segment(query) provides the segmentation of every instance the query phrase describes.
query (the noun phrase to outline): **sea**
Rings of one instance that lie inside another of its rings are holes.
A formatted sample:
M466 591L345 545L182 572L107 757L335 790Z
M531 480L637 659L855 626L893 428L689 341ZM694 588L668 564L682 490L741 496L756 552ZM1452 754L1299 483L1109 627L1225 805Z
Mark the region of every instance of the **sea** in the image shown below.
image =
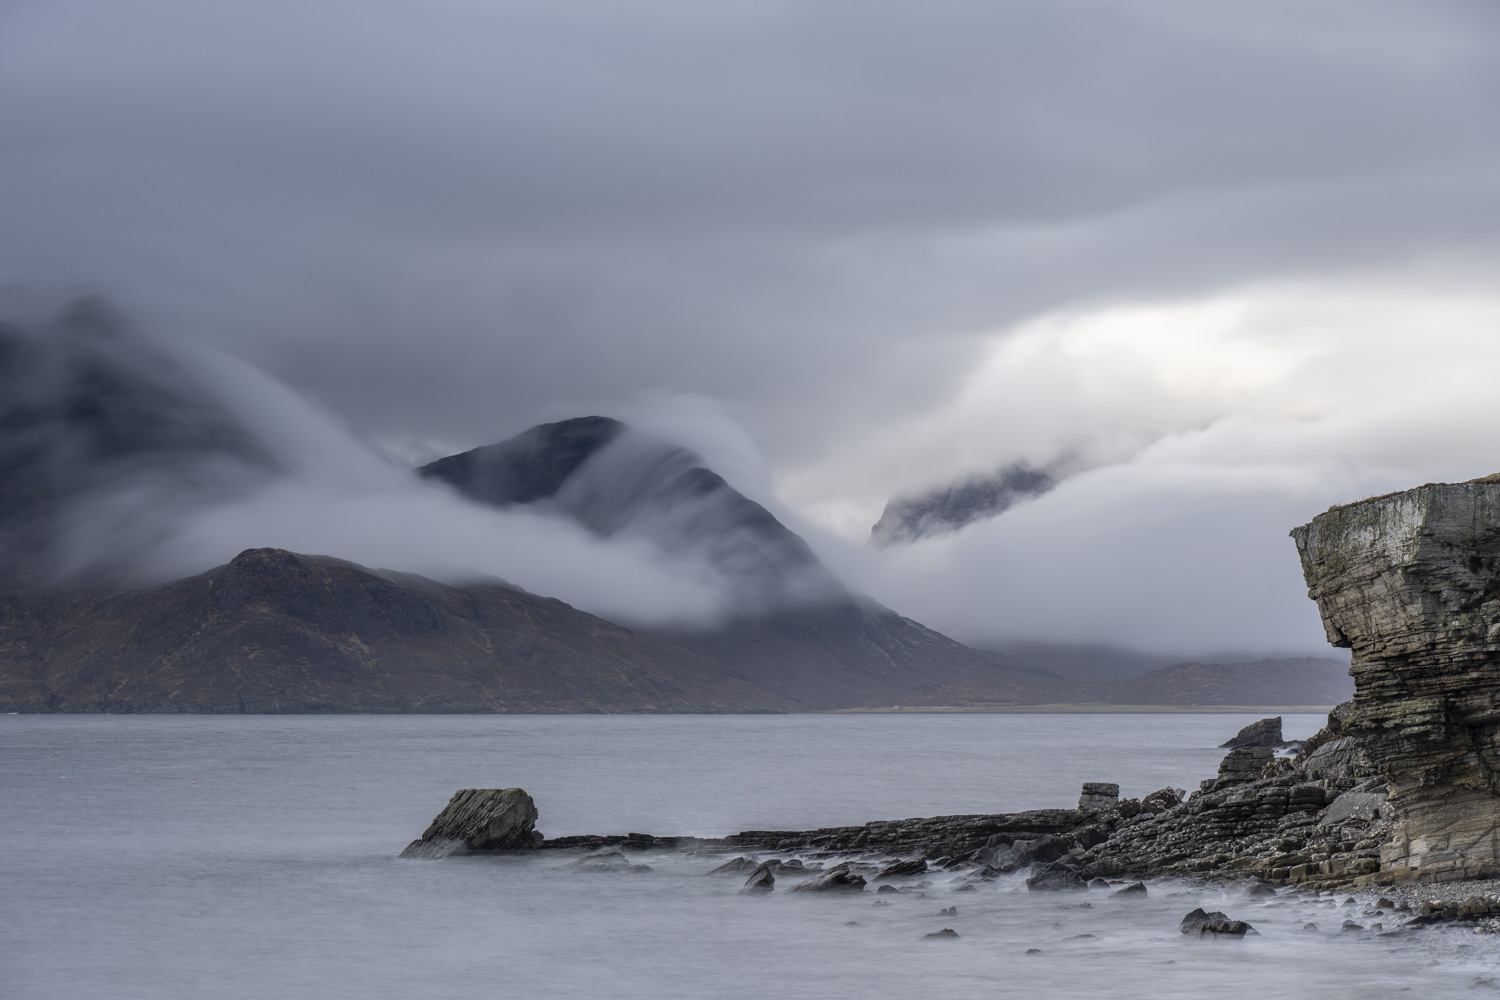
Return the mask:
M458 788L522 786L535 797L544 834L635 833L717 836L745 829L797 829L907 817L1072 806L1084 781L1117 781L1126 797L1168 786L1192 788L1215 771L1222 742L1255 716L1226 714L892 714L763 716L0 716L0 996L9 1000L202 1000L534 998L818 998L1362 998L1495 991L1500 962L1493 939L1464 928L1406 930L1344 894L1249 898L1242 890L1157 880L1144 897L1090 892L1029 892L1019 876L956 893L947 873L929 873L930 886L904 893L739 895L740 878L706 875L725 858L663 851L631 853L631 872L585 871L567 851L423 861L397 859ZM1257 933L1237 941L1190 940L1177 931L1181 916L1198 906L1251 922ZM1290 714L1283 721L1289 739L1310 736L1322 717Z

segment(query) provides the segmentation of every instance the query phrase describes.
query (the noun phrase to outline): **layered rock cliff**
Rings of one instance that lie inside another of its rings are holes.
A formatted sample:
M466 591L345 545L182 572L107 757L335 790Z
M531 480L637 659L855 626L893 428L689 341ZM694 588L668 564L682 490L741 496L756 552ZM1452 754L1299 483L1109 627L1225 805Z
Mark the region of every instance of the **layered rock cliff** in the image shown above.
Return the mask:
M1491 477L1466 483L1434 484L1331 509L1293 532L1311 597L1317 602L1330 642L1351 649L1356 690L1351 707L1338 718L1339 733L1325 733L1317 752L1361 755L1385 780L1397 821L1380 855L1383 875L1432 881L1500 875L1500 481Z

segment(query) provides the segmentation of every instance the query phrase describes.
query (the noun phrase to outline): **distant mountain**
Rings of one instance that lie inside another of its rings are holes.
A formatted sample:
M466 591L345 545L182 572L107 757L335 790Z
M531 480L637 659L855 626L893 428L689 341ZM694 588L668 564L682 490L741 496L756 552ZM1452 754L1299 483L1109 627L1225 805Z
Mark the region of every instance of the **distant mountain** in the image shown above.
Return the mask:
M1015 661L1048 671L1067 681L1082 683L1110 683L1124 681L1183 660L1182 657L1144 653L1102 644L1075 644L1011 641L980 641L971 642L978 648L991 650Z
M1107 702L1120 705L1207 706L1333 706L1353 697L1354 685L1347 662L1329 658L1293 658L1221 664L1181 663L1168 666L1108 687Z
M686 448L642 434L611 418L591 416L539 425L505 441L438 460L416 470L421 477L446 482L471 499L499 507L526 505L571 519L601 537L630 536L645 538L666 554L699 566L724 590L733 608L762 613L819 600L847 598L847 592L800 538L762 506L742 495Z
M103 300L89 298L76 301L37 331L0 324L0 568L0 580L37 580L84 572L95 579L120 575L153 532L169 521L177 505L242 491L274 474L275 463L262 444L168 356L134 331ZM66 546L73 536L87 538L88 545Z
M86 712L407 712L786 711L800 706L736 678L691 652L500 582L451 587L415 575L372 570L329 557L305 556L275 549L248 550L223 567L166 585L114 594L80 591L0 594L0 710Z
M651 633L704 656L735 675L813 708L886 703L965 703L975 700L1018 703L1037 697L1056 680L1047 671L1018 665L999 655L962 645L845 588L803 542L761 505L743 496L687 449L641 435L615 420L594 416L536 426L506 441L439 460L417 471L425 477L446 481L468 497L502 507L525 504L570 518L601 536L632 535L649 539L665 552L706 565L729 595L733 614L710 628L649 629Z
M1019 501L1044 494L1056 485L1059 476L1053 471L1035 468L1023 462L1011 464L992 475L978 477L912 497L894 499L888 502L880 518L871 529L870 542L880 547L912 542L923 538L958 530L969 523L998 515Z

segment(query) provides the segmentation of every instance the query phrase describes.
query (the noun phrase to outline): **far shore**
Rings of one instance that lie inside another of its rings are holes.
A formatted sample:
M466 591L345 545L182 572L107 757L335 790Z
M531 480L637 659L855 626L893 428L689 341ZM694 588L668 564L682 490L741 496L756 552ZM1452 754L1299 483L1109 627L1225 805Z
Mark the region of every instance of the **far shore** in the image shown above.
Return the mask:
M1329 712L1334 706L1330 705L1312 706L1230 706L1220 705L1198 706L1166 705L1066 704L1044 704L1036 705L915 706L899 706L864 708L831 709L819 714L930 713L1074 714L1087 713L1144 714L1193 714L1216 713L1228 714L1261 713L1316 714Z

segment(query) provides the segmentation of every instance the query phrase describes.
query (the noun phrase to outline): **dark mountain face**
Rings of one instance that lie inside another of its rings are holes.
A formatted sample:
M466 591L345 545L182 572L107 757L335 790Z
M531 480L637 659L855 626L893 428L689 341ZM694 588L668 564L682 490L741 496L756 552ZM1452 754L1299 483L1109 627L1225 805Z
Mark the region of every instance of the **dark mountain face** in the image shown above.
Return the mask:
M87 298L71 305L52 323L31 331L0 325L0 544L6 556L0 576L35 580L62 574L112 578L127 570L131 555L176 506L241 489L274 473L275 464L261 443L174 362L136 334L102 301Z
M0 593L0 711L219 712L414 712L771 711L795 709L797 704L733 677L693 652L638 634L558 602L497 583L451 587L411 574L374 571L340 560L261 548L244 552L225 566L159 587L109 594L76 590L43 594Z
M1054 472L1034 468L1024 463L1015 463L990 476L981 477L914 497L892 499L871 531L870 542L881 547L915 541L922 538L955 531L970 523L1000 514L1022 499L1038 496L1051 490L1058 481Z
M592 416L537 426L506 441L439 460L417 470L422 477L447 482L467 497L501 507L523 504L566 517L602 537L642 537L723 592L728 607L758 613L847 598L847 593L804 542L759 504L740 494L690 450L636 432L614 419Z

